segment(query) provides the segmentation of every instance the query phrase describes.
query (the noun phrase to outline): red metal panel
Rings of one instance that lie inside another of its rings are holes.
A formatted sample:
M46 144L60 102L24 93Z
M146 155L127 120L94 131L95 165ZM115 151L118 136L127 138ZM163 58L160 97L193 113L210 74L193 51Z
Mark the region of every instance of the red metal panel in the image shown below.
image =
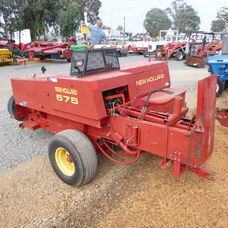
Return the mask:
M50 100L53 109L64 112L73 114L79 116L85 117L96 120L100 120L107 116L105 108L102 94L100 90L94 90L92 86L92 82L89 82L86 80L74 78L75 80L64 78L58 78L58 82L49 82L49 86ZM58 98L59 95L59 100Z
M67 48L56 47L58 48L53 48L46 50L42 50L43 53L49 54L61 52L65 50Z
M129 64L125 64L121 66L121 71L123 72L127 72L131 73L129 80L129 82L131 82L130 94L131 98L133 98L143 96L147 94L153 90L160 89L169 88L170 86L170 76L167 63L166 62L146 61L140 61L138 62Z
M48 81L46 77L39 77L38 75L36 79L28 78L30 79L13 79L11 80L13 91L15 98L16 104L35 110L51 114L57 116L76 121L93 126L100 127L101 125L101 119L106 116L106 111L104 107L103 101L102 94L97 95L98 91L97 90L93 91L90 87L91 85L90 83L82 82L77 83L77 82L73 80L69 80L59 79L60 83ZM55 87L66 89L75 89L75 82L81 89L77 90L77 95L72 94L68 94L68 91L62 92L58 92ZM57 101L58 97L61 97L61 101ZM76 98L79 100L74 100Z
M217 76L215 75L206 78L198 82L198 95L197 99L198 103L197 104L196 123L198 127L199 128L194 131L201 131L204 133L199 135L198 140L198 147L195 151L195 157L197 157L200 166L207 160L212 153L213 151L214 145L214 141L215 119L215 115L216 93L216 86Z

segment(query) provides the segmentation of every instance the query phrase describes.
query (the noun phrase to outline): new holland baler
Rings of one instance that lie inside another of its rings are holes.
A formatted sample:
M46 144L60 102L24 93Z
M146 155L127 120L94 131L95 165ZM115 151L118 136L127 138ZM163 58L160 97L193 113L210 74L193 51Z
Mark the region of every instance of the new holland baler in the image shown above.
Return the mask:
M120 68L117 54L115 49L90 50L78 51L73 54L70 75L64 74L53 75L49 74L35 75L24 78L16 78L11 80L13 95L8 102L8 108L10 115L21 122L19 127L34 130L41 128L56 133L49 145L49 156L52 167L61 180L68 184L78 186L89 182L95 176L98 164L97 157L97 152L101 152L109 159L120 164L131 164L139 160L142 153L147 152L161 157L160 167L165 168L173 165L173 175L178 178L186 169L208 179L213 179L213 172L202 167L213 152L215 120L215 106L216 98L215 91L217 76L212 76L198 82L198 101L196 114L190 118L186 116L188 109L185 102L186 89L170 89L170 77L168 67L166 62L143 61L124 65Z

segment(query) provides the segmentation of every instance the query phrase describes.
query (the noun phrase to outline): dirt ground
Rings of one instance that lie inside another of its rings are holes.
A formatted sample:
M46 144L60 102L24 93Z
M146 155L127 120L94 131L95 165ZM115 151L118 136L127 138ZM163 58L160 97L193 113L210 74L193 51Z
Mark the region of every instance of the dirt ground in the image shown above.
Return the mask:
M138 162L129 166L116 165L99 154L99 165L98 174L92 182L84 186L77 188L70 187L60 181L55 175L50 166L47 154L37 156L26 162L0 173L0 227L9 228L27 227L32 228L41 227L50 228L75 227L79 228L110 227L149 228L156 227L184 227L188 228L213 227L224 228L228 227L228 143L227 139L228 129L223 127L216 123L215 142L214 152L205 167L217 172L215 181L205 180L192 173L186 171L180 179L175 179L172 175L172 169L161 169L158 164L161 158L145 153ZM228 107L228 90L217 101L217 106Z
M101 156L99 158L99 169L98 174L93 182L85 186L78 188L72 188L62 183L54 174L50 167L47 155L42 155L14 168L0 174L0 199L1 203L0 210L0 227L96 227L192 227L227 227L228 221L228 179L227 152L228 148L227 137L227 129L217 125L216 127L215 150L213 155L206 165L206 167L217 172L217 176L215 181L208 181L200 178L192 173L184 173L180 179L173 178L171 174L171 170L163 170L158 167L159 158L148 154L144 154L138 163L128 166L122 166L112 163Z

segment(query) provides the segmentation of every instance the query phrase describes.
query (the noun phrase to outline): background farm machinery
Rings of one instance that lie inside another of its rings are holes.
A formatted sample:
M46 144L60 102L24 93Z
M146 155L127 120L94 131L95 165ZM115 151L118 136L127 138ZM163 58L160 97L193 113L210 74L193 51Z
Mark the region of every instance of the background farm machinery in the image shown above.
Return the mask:
M167 43L167 44L157 49L156 52L155 56L157 60L167 60L171 58L175 58L176 60L180 61L186 58L186 64L194 66L203 67L205 66L206 60L205 56L211 55L214 54L220 50L221 50L221 42L215 42L215 37L218 38L218 34L216 37L214 33L207 33L199 31L195 32L191 32L187 34L185 40L187 41L181 42L179 41Z
M218 54L222 47L221 36L221 34L209 33L204 33L204 37L202 38L202 42L197 44L192 44L192 46L188 55L187 54L186 62L185 62L188 66L192 66L200 68L204 68L206 64L206 59L209 55L210 56ZM212 41L208 43L208 36L212 37L210 40L212 39Z
M43 41L36 41L25 44L19 43L21 44L17 45L11 42L6 41L2 41L0 44L1 48L7 49L11 54L12 58L11 64L12 63L16 63L14 64L21 63L25 63L25 62L33 60L35 58L39 58L40 60L44 60L45 58L64 59L70 60L71 56L71 52L68 47L69 45L66 43L47 42L47 41L41 42Z
M155 55L157 60L167 60L173 57L174 57L179 61L183 60L185 58L185 54L186 42L173 42L169 43L164 46L157 49Z
M88 45L84 44L76 45L78 44L73 42L63 43L48 42L44 42L34 41L32 47L28 49L26 49L26 51L30 57L31 58L39 58L40 60L49 59L65 59L69 62L71 61L72 53L72 51L77 51L87 49L108 48L116 48L119 57L128 55L127 54L127 52L123 49L121 45Z
M206 60L207 56L216 55L214 54L218 53L221 49L222 44L221 43L213 42L212 43L208 43L208 44L204 46L200 45L196 45L192 47L190 54L187 59L186 62L187 65L196 67L200 68L204 68L206 64Z
M145 58L149 57L155 53L157 49L161 48L162 47L171 42L177 42L179 38L181 38L182 37L178 35L178 31L169 29L170 30L161 30L159 31L159 35L155 40L147 39L149 38L142 39L139 41L133 41L127 42L124 46L125 50L126 50L130 53L136 53L141 54L143 53Z
M6 64L10 64L14 62L13 56L12 52L7 49L0 49L0 65Z
M207 64L209 67L209 71L212 75L217 73L218 77L216 91L217 96L219 96L223 93L224 89L228 88L228 33L224 33L222 39L222 54L213 56L207 58Z
M8 64L14 64L18 61L15 59L19 58L23 58L28 57L26 53L23 50L21 45L16 45L11 42L5 41L0 41L0 63L1 65Z
M216 91L217 96L220 96L227 87L228 89L228 55L216 55L207 58L207 63L209 66L209 70L211 73L212 74L217 74L218 76Z
M38 58L41 60L43 60L47 58L50 59L65 59L68 61L70 61L71 57L71 51L70 49L71 43L63 43L51 42L43 41L45 42L39 41L33 41L35 42L31 43L30 47L25 49L25 52L28 53L29 57L33 59L34 58Z
M156 54L156 50L160 49L164 46L171 42L177 42L179 38L178 32L177 30L173 30L169 29L170 30L160 30L159 33L158 41L152 41L146 44L148 48L144 51L144 57L149 57L153 54L157 55Z
M72 51L75 51L87 49L108 48L116 48L119 57L123 56L127 56L127 52L122 48L122 45L90 45L82 44L78 45L74 39L69 39L69 41L65 43L61 43L44 41L36 41L25 44L21 44L17 45L11 42L3 41L0 42L0 63L24 63L28 61L32 61L35 58L39 58L40 60L49 59L57 59L66 60L69 62L71 61Z
M49 156L51 164L58 177L67 184L79 186L89 182L95 176L98 164L96 150L102 153L111 160L120 164L131 164L140 159L140 155L144 152L159 155L162 159L159 165L164 168L174 165L173 174L177 178L186 170L193 172L200 176L209 179L213 179L213 172L202 167L213 151L214 141L215 115L215 104L216 100L215 91L217 76L212 76L198 82L198 102L196 114L191 118L186 117L188 110L185 103L186 89L170 89L170 78L167 63L161 62L143 61L125 65L120 68L116 49L94 49L74 52L71 65L71 75L57 75L45 74L34 77L11 79L13 94L8 103L8 109L11 116L22 122L19 127L34 130L41 128L56 133L49 145ZM219 119L226 121L225 116L228 112L221 110Z

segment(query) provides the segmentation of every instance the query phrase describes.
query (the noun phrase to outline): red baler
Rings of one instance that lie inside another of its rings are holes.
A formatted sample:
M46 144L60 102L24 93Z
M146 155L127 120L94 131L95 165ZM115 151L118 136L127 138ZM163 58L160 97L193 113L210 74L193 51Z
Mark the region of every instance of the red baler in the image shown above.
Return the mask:
M215 104L216 100L215 89L217 77L212 76L198 82L198 101L196 114L191 118L186 117L188 110L185 101L186 89L170 89L170 77L167 62L144 61L123 65L120 70L116 50L112 49L81 50L73 53L70 75L64 74L53 75L45 74L23 78L16 78L11 80L13 92L13 96L9 102L8 107L10 114L22 122L19 127L26 127L32 130L40 128L56 133L49 145L49 157L53 168L56 173L65 183L78 186L90 182L95 175L97 167L97 152L101 152L112 161L122 164L130 164L137 161L144 151L161 157L160 167L165 168L174 165L173 175L178 178L184 170L188 170L208 179L213 178L213 173L202 167L213 152L214 142L215 114Z

